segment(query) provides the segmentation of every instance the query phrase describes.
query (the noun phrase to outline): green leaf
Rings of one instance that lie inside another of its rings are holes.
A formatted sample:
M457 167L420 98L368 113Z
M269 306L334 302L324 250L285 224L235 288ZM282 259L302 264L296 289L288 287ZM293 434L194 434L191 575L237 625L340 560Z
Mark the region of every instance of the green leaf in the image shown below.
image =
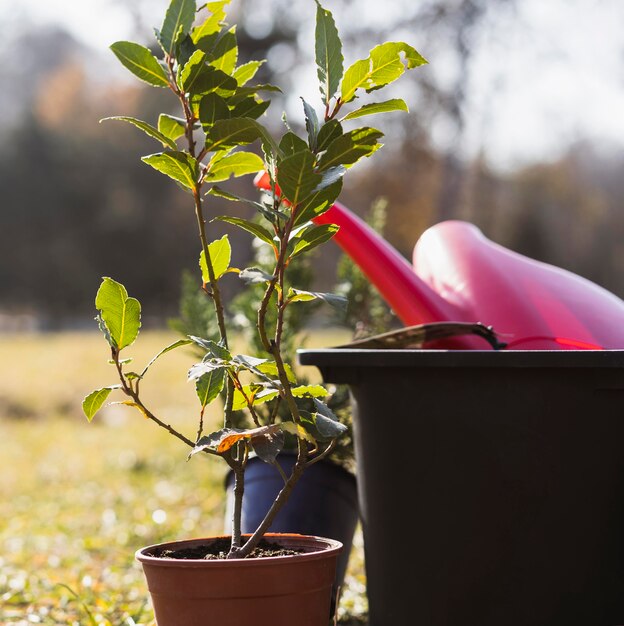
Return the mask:
M234 119L217 120L214 125L206 130L206 148L210 151L216 151L251 143L262 136L262 132L257 122L249 118L238 118Z
M295 220L294 226L299 226L326 212L331 207L338 197L342 189L343 181L341 177L339 180L325 188L318 188L299 205L298 211Z
M143 161L158 171L177 181L185 187L191 189L195 187L198 174L198 165L196 160L187 153L178 151L167 151L142 157Z
M279 425L282 430L314 444L317 442L312 435L301 425L293 422L283 422L279 424Z
M280 453L284 446L284 434L281 430L277 432L261 436L256 436L251 438L251 444L257 456L267 463L275 463L276 457Z
M192 40L196 43L204 38L219 32L221 28L222 23L226 16L224 8L231 0L222 0L214 2L209 2L205 5L212 14L201 24L192 30Z
M304 226L289 242L289 247L293 250L290 254L290 258L294 258L305 251L312 249L331 239L340 229L336 224L324 224L318 225Z
M242 100L233 107L231 111L231 116L236 118L241 117L245 117L253 119L259 118L269 107L271 101L258 101L253 95Z
M222 215L214 219L237 226L257 237L271 246L275 246L271 233L265 228L259 224L255 224L241 217L231 217L228 215Z
M228 236L224 235L221 239L215 240L208 245L208 249L214 273L216 281L229 269L231 258L231 247ZM199 264L200 266L204 283L210 283L209 273L204 250L202 250L200 256Z
M134 298L130 298L124 286L108 277L104 277L96 296L95 305L100 312L101 317L110 334L111 341L116 349L120 350L132 344L137 337L141 323L140 317L141 311L140 303Z
M291 156L299 152L308 150L308 146L306 142L291 131L285 133L280 142L279 147L281 152L286 156Z
M315 37L315 54L320 90L326 104L328 104L337 91L343 74L343 65L342 44L331 12L323 8L317 0L317 7Z
M343 128L339 121L335 120L330 120L321 127L318 135L317 144L317 151L320 152L326 150L329 145L339 137L343 135Z
M199 106L199 118L205 132L209 132L210 128L219 120L229 119L231 114L225 99L215 93L209 93L201 98Z
M249 152L240 151L210 162L209 172L206 178L207 182L214 182L228 180L231 176L238 177L250 174L254 174L262 170L264 166L263 160L256 154Z
M377 140L383 136L382 132L376 129L368 127L362 127L346 133L331 143L324 154L321 158L319 164L319 169L324 170L340 165L351 165L355 163L363 157L369 156L381 146Z
M229 223L245 230L265 242L274 247L273 237L269 231L262 226L245 219L227 216L220 216L215 219Z
M264 207L259 203L255 201L242 197L236 194L231 193L215 185L208 191L206 195L211 195L225 199L234 202L242 202L253 206L256 210L263 211Z
M236 26L233 26L230 30L226 31L218 40L212 52L211 57L210 64L214 67L229 75L234 71L238 58L238 48L236 34Z
M291 302L309 301L318 299L341 311L345 311L347 304L347 298L338 295L326 293L305 291L292 288L290 288L288 292L287 299Z
M366 104L356 110L351 112L342 118L343 121L359 118L368 115L394 111L399 111L397 110L408 112L408 107L404 100L400 99L391 99L383 102Z
M294 387L291 391L293 396L298 397L311 397L316 398L320 397L323 398L329 395L327 389L320 385L301 385L303 386Z
M190 59L197 49L190 35L184 34L180 30L180 37L176 39L175 47L176 49L176 59L178 64L178 68L183 67Z
M239 86L243 86L253 78L256 74L258 70L265 61L263 60L259 60L257 61L251 61L240 66L234 71L232 75L236 80Z
M232 409L236 411L248 408L248 399L253 406L262 404L272 400L278 396L278 392L273 389L266 389L261 385L253 383L252 384L243 386L241 390L235 389L233 396L233 404Z
M216 399L223 388L225 383L225 368L221 367L212 370L197 379L195 385L197 395L201 404L202 408L206 406Z
M239 277L242 280L247 284L260 284L270 282L273 278L273 277L259 268L252 267L250 268L246 268L240 272Z
M138 377L142 378L155 361L165 354L179 347L191 344L193 342L189 339L181 339L173 343L163 349L150 360L141 373Z
M343 424L339 422L337 417L327 405L316 398L313 401L317 411L314 415L315 421L315 425L320 435L325 438L334 439L342 435L347 431L347 427Z
M403 62L401 55L403 52L408 70L428 62L414 48L403 42L387 42L372 49L367 59L359 60L346 70L341 87L341 98L344 103L349 102L355 98L357 90L361 88L369 92L384 86L394 81L404 73L406 66Z
M188 93L194 92L194 86L200 77L206 70L206 53L200 50L196 50L191 56L187 62L180 71L178 79L178 84L182 90Z
M113 389L116 389L122 387L119 385L115 385L95 390L89 394L83 399L82 406L83 412L90 423L95 415L101 408Z
M195 0L172 0L166 12L164 21L159 34L159 41L165 52L172 55L174 49L174 44L180 31L186 34L190 32L195 17L196 5Z
M192 103L197 105L203 95L213 92L223 97L230 97L237 90L237 83L232 77L220 70L209 65L205 65L199 75L194 82L192 92L193 92Z
M289 200L294 206L298 205L301 201L312 193L312 192L321 181L322 177L314 171L314 164L315 158L312 152L306 149L296 153L283 159L279 165L277 176L277 181L283 196Z
M315 189L315 191L320 191L335 184L337 181L341 180L346 172L346 168L340 164L339 166L335 166L325 170L322 174L322 179Z
M166 73L157 60L147 48L136 43L124 41L120 41L111 45L110 48L124 66L140 79L154 86L161 87L169 87L169 82Z
M279 375L279 371L277 365L274 361L268 361L265 363L257 365L257 370L266 375L277 378ZM284 368L286 372L287 378L291 383L296 384L297 380L295 375L292 369L288 363L283 363Z
M342 423L333 420L320 413L316 413L314 416L314 422L319 435L325 439L335 439L341 436L347 431L347 427Z
M224 361L231 361L232 356L229 350L221 344L209 339L189 335L189 339L199 347L206 351L206 357L211 357L216 359L220 359Z
M305 118L305 124L308 135L309 149L316 152L318 143L317 142L320 126L318 118L315 109L302 98L301 99L303 103Z
M224 368L226 364L220 359L209 359L195 364L189 369L187 378L189 380L196 380L216 370Z
M160 114L158 121L158 131L173 141L174 141L185 134L186 130L185 120L165 114Z
M143 131L149 136L160 142L165 148L168 147L174 150L178 149L175 142L151 125L141 120L132 117L122 116L114 116L112 117L103 118L100 122L111 120L118 121L123 121L131 124Z

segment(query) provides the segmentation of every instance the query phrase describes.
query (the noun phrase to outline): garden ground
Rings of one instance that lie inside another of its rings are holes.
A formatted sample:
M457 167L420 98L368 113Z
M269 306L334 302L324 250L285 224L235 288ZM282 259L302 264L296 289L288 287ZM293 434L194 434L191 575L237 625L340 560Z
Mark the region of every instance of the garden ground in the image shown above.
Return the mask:
M0 624L150 626L154 624L143 575L132 556L138 547L175 538L222 532L224 465L204 457L186 461L187 450L166 433L128 407L110 406L89 425L80 410L81 398L94 388L115 383L114 370L106 363L106 344L97 333L67 333L50 335L21 335L0 337L0 601ZM193 433L197 404L192 385L186 383L185 372L193 361L189 352L177 351L163 357L144 387L146 404L183 431ZM357 534L340 608L340 624L362 624L366 610L361 534ZM139 367L176 337L168 332L142 332L137 345L129 350ZM313 336L309 345L331 345L331 335ZM216 413L210 417L216 425Z

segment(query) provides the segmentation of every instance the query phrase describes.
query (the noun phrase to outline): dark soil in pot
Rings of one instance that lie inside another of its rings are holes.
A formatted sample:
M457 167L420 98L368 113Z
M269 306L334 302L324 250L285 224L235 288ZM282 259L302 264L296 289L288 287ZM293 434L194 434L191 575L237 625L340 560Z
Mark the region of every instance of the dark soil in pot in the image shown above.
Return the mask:
M196 545L191 547L174 549L156 549L151 552L146 552L147 556L152 556L158 558L164 558L190 560L196 559L213 560L226 559L230 548L230 540L226 538L219 538L208 543ZM302 549L292 549L283 547L276 543L262 540L247 558L261 558L283 556L289 556L302 553Z

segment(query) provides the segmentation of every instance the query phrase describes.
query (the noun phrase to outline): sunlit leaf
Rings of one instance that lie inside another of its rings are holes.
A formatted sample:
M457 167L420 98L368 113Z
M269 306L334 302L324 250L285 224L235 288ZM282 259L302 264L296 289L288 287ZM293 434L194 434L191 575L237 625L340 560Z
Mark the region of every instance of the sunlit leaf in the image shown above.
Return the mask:
M202 407L206 406L216 399L219 395L225 384L225 368L216 368L196 379L195 386L196 392Z
M132 344L137 337L141 324L141 307L139 301L134 298L129 297L127 291L123 285L108 277L104 277L96 296L95 303L96 308L100 311L100 315L110 334L114 347L120 350Z
M231 247L228 235L224 235L223 237L210 243L208 249L213 270L215 280L218 280L222 275L226 273L230 265L231 257ZM206 284L210 282L209 272L204 249L200 254L200 258L199 263L202 275L203 282Z
M178 79L178 83L181 89L188 93L194 92L194 86L200 77L206 70L206 53L200 50L196 50L191 56L181 70Z
M238 58L238 48L236 34L236 26L233 26L219 38L211 53L211 57L210 64L230 76L235 69Z
M343 65L342 44L331 12L323 8L317 0L316 26L315 33L315 54L320 91L327 105L338 89L343 73Z
M262 131L257 121L247 118L236 118L234 119L227 119L217 120L211 127L206 130L206 149L210 151L216 151L236 147L239 145L248 144L262 137Z
M194 21L196 8L196 4L195 0L172 0L166 12L163 24L160 30L159 37L159 41L165 52L172 55L174 49L174 44L179 32L185 33L189 33Z
M283 422L279 424L279 425L282 430L296 436L301 439L305 440L313 444L317 443L314 438L301 424L297 424L293 422Z
M250 174L254 174L262 170L264 166L263 160L256 154L249 152L239 151L216 160L211 161L209 167L209 172L206 178L207 182L214 182L228 180L231 176L238 177Z
M369 156L377 150L380 146L377 140L384 136L382 132L376 129L367 127L362 127L346 133L331 143L320 159L319 167L322 171L340 165L348 166L353 164L363 157Z
M187 188L192 189L195 187L198 174L198 165L196 160L187 153L179 151L167 151L142 157L143 161L155 169L175 180Z
M220 0L222 1L209 2L205 4L206 8L210 11L210 15L199 25L192 30L192 38L195 43L210 35L217 33L221 30L222 23L226 16L224 8L229 2L231 0Z
M258 70L265 61L263 60L258 60L256 61L251 61L240 66L234 71L232 75L236 80L239 86L243 86L250 80L255 76Z
M315 217L322 214L329 209L338 197L342 189L343 181L341 177L338 181L325 188L318 189L309 196L299 205L295 222L296 227L311 220Z
M173 141L184 135L186 131L185 120L166 114L160 114L158 121L158 131ZM175 142L174 144L174 150L175 148Z
M131 124L143 131L144 133L160 142L166 149L168 147L174 150L178 149L174 141L157 129L148 123L133 117L123 116L114 116L101 119L101 122L110 120L119 121L123 121Z
M324 224L307 226L301 230L290 240L289 245L291 249L290 257L293 258L305 251L310 250L323 243L331 239L338 231L339 227L334 224Z
M404 100L400 99L391 99L383 102L366 104L356 110L351 112L342 118L342 120L349 120L359 118L368 115L396 111L403 111L408 112L408 107Z
M82 409L89 422L92 420L95 415L101 408L113 389L120 388L120 385L115 385L95 390L85 397L82 403Z
M290 288L287 297L290 302L298 302L316 300L320 300L339 310L344 311L347 305L347 300L345 297L334 294L307 291Z
M147 48L136 43L124 41L120 41L111 45L110 48L124 66L140 79L154 86L161 87L169 87L169 82L166 73L158 61Z
M361 88L368 92L372 91L392 82L401 76L406 68L410 69L428 63L414 48L403 42L387 42L372 49L368 58L356 61L353 65L346 70L341 87L341 98L344 103L349 102L355 98L357 90ZM400 55L404 55L405 63Z
M323 386L319 385L301 385L303 386L294 387L291 391L293 396L298 397L304 397L323 398L327 396L328 392Z

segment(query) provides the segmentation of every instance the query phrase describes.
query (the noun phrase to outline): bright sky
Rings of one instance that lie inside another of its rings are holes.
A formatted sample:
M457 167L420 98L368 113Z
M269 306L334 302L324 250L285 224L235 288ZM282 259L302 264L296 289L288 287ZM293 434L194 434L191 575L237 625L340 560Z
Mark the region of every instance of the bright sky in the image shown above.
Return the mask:
M624 0L518 0L519 11L505 27L488 31L477 51L478 63L471 91L469 121L465 147L471 152L484 147L493 162L504 168L535 159L555 157L565 143L582 136L612 143L624 150L624 45L621 35L624 18ZM60 22L90 45L104 53L111 42L130 36L132 24L126 12L110 0L4 0L0 0L0 25L9 14L14 19L21 14L39 23ZM147 23L158 25L168 0L156 0L145 7ZM339 0L326 0L327 9L338 8ZM444 140L444 129L439 129L440 140ZM437 59L428 55L433 68ZM315 11L310 9L310 23Z

